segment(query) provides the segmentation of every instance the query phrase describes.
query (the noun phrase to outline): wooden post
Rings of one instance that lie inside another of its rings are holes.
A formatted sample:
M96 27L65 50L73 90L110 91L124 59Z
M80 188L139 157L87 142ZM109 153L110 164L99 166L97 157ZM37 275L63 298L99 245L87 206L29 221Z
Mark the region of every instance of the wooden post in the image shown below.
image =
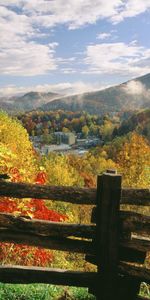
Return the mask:
M101 176L98 176L97 187L97 210L96 223L97 227L96 242L97 251L96 252L98 264L98 279L95 287L97 300L106 300L119 299L117 295L117 281L118 277L117 272L118 262L119 240L119 207L121 195L121 175L117 175L117 171L113 170L112 169L110 173L109 170Z

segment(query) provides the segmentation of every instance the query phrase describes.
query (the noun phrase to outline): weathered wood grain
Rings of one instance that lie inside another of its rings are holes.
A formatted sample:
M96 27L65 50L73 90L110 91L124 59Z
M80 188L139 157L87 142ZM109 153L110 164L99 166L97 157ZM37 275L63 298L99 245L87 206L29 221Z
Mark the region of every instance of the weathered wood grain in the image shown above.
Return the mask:
M144 252L148 252L150 249L150 239L143 239L141 236L141 240L139 236L139 238L133 238L130 240L125 240L127 239L122 240L121 238L119 245L122 247L133 249Z
M141 234L145 235L150 236L150 217L145 215L141 214L131 211L120 211L119 214L119 223L120 233L120 237L124 237L124 233L127 232L133 232L143 235ZM91 218L93 223L97 223L96 222L98 211L97 207L94 207L92 211L92 216Z
M124 232L122 231L134 232L147 235L148 237L150 234L150 217L148 216L143 215L138 213L127 211L121 211L120 214L120 233Z
M150 283L150 269L147 268L141 265L136 265L124 262L120 262L118 267L118 271L122 274L134 277L138 279L142 282L143 281L149 283Z
M0 181L0 196L5 196L19 198L26 198L45 199L50 200L63 201L76 204L84 204L89 205L94 204L96 200L96 189L83 188L60 186L48 186L31 184L19 183L14 183L10 182Z
M13 216L12 214L8 214L0 213L0 229L7 229L20 233L22 233L20 232L32 234L33 233L43 236L47 236L60 237L62 238L71 236L85 238L89 238L91 239L95 237L95 232L96 230L94 225L76 224L74 224L55 222L46 221L42 220L33 219L23 216L25 217L19 216L21 217Z
M21 233L13 231L11 231L8 229L0 229L0 241L3 242L7 242L19 244L23 244L27 245L40 247L48 249L64 251L69 251L77 253L82 253L89 254L94 253L94 249L91 241L84 241L75 239L67 238L59 238L43 236L37 234Z
M124 247L119 247L119 261L131 262L136 263L143 263L143 262L145 259L145 252L139 251L140 250ZM96 265L98 265L98 261L97 260L96 255L86 255L85 260L90 263Z
M39 185L24 183L17 183L7 182L3 179L0 183L0 196L12 197L19 198L29 198L53 200L58 201L63 201L77 204L96 205L96 188L80 188L76 187L54 186L47 186ZM122 189L121 204L125 204L138 205L146 206L150 205L150 189Z
M49 284L66 285L70 286L87 287L93 284L94 284L97 274L94 272L86 272L72 271L52 268L30 267L16 266L12 266L6 265L4 266L0 266L0 282L7 283L20 283L24 284L35 283L45 283Z
M138 205L149 206L150 204L150 189L137 189L123 188L122 191L121 200L121 204L125 204Z

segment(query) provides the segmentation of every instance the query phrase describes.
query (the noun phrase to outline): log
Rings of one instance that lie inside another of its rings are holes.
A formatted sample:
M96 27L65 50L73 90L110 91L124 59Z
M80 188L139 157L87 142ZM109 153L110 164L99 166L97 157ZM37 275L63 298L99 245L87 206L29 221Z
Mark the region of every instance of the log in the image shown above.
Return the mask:
M0 196L12 197L19 198L33 198L50 200L63 201L71 203L77 204L96 205L96 188L80 188L76 187L54 186L48 186L38 185L26 183L17 183L7 182L3 180L0 183ZM146 206L150 205L150 189L122 189L121 204L138 205Z
M127 204L136 205L149 206L150 204L150 190L148 189L136 189L124 188L123 190L122 188L121 204Z
M11 214L8 214L0 213L0 229L8 229L11 231L21 233L26 233L28 232L30 234L34 233L38 235L45 236L62 237L60 238L71 236L91 239L96 236L95 235L95 226L93 225L78 224L74 224L55 222L33 219L26 217L20 216L18 217Z
M125 231L138 233L143 234L149 236L150 234L150 217L148 216L143 215L138 213L127 211L121 211L120 214L120 233L124 232Z
M75 239L67 238L62 238L48 237L35 234L24 233L20 233L11 231L8 229L0 229L0 241L3 242L8 242L18 244L22 244L32 246L40 247L53 250L68 251L77 253L81 253L90 254L95 252L94 248L93 247L92 242L88 241L84 241Z
M94 272L78 272L58 269L34 267L9 266L5 265L6 266L0 266L0 282L5 283L29 284L32 283L45 283L50 284L65 285L69 286L88 287L94 285L97 278L97 274ZM138 295L137 300L146 300L149 298L144 298L139 296Z
M119 260L127 262L139 263L143 264L143 263L145 259L146 253L141 251L137 249L134 249L126 247L119 247Z
M148 236L150 235L150 217L148 216L131 211L120 211L119 215L119 219L120 237L122 237L123 238L125 233L136 232L134 233L142 234ZM93 223L97 223L96 222L98 211L97 207L94 207L92 211L92 214L91 219Z
M141 242L140 240L134 244L134 242L133 240L130 244L130 241L122 242L119 243L119 260L122 261L138 263L143 263L145 259L145 253L150 249L150 245L149 243L147 248L147 244L146 242L144 247L141 247L140 242ZM86 255L85 258L86 261L92 264L97 265L98 265L98 261L96 257L96 255Z
M96 195L96 189L88 188L83 188L60 186L47 186L31 184L21 183L14 183L10 182L0 181L0 196L12 197L19 198L26 198L45 199L50 200L63 201L75 204L83 204L90 205L95 203Z
M138 279L142 282L143 281L149 283L150 283L150 269L144 267L140 265L136 265L124 262L120 262L118 267L118 271L122 274L130 276Z
M97 274L94 272L85 272L73 271L58 269L48 268L36 267L16 266L12 266L6 265L4 266L0 266L0 282L5 283L17 283L21 284L40 283L54 284L61 285L73 286L82 287L87 287L93 285L95 281Z
M131 249L133 249L144 252L148 252L150 248L150 239L144 239L146 240L138 238L133 238L130 240L121 240L119 244L120 244L120 246Z

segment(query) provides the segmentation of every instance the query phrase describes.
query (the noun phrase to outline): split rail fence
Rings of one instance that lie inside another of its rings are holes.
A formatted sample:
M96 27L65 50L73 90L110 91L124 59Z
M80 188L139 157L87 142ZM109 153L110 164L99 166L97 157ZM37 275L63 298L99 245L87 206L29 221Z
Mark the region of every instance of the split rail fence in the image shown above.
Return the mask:
M19 198L31 198L62 201L80 205L92 205L91 223L87 225L85 224L78 224L62 223L31 219L23 216L16 217L11 214L0 213L0 242L10 242L35 246L51 249L85 254L85 260L97 266L97 272L82 272L51 268L4 265L0 266L0 282L7 283L45 283L89 288L89 292L94 294L98 300L113 300L111 299L125 300L144 299L138 295L140 285L142 281L150 285L150 269L146 268L144 262L147 254L150 249L150 217L135 212L122 209L123 205L136 206L150 206L150 191L147 189L127 189L121 188L121 176L110 170L98 177L97 184L97 189L93 188L83 188L56 186L47 186L19 183L8 182L4 180L0 180L0 196Z

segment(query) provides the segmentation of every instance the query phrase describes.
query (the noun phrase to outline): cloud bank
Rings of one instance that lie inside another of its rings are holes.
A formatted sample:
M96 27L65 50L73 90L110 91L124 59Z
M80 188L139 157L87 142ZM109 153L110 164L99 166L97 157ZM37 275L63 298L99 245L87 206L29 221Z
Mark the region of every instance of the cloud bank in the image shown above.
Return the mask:
M29 85L28 87L24 87L22 86L18 87L14 85L9 85L2 88L0 88L0 97L2 102L2 97L9 97L13 95L22 95L31 91L40 92L52 92L57 93L63 95L69 95L78 94L86 92L89 92L106 88L107 87L109 87L105 85L101 85L101 84L97 82L93 84L89 83L85 83L81 81L79 81L72 83L68 82L64 82L55 84L51 84L35 85L33 86Z
M133 81L129 81L126 85L122 87L122 90L129 95L140 96L140 95L145 98L149 99L150 97L150 89L147 89L145 85L140 82L136 80L131 80Z
M125 75L130 74L131 76L135 76L145 74L150 72L150 49L132 44L126 44L122 42L116 43L104 43L92 45L87 46L86 53L85 63L86 63L88 67L86 71L87 73L108 74L112 74Z
M69 30L75 30L90 24L94 24L100 20L106 20L112 24L116 24L123 21L127 18L134 17L147 11L150 9L150 0L113 0L109 1L103 0L36 0L29 1L25 0L0 0L0 71L1 75L19 76L35 76L50 73L58 69L61 63L61 58L57 56L57 48L60 44L51 42L42 43L41 39L44 35L48 35L50 42L52 31L56 26L64 25ZM129 73L133 75L149 72L147 67L149 60L149 51L143 47L134 45L127 45L123 43L112 44L88 45L85 54L86 58L82 62L84 69L85 64L89 66L88 73L109 73L120 74L122 69L122 75ZM68 74L76 72L69 65L69 58L68 60L68 67L62 69L62 73ZM102 40L108 38L108 33L103 32L98 37Z

